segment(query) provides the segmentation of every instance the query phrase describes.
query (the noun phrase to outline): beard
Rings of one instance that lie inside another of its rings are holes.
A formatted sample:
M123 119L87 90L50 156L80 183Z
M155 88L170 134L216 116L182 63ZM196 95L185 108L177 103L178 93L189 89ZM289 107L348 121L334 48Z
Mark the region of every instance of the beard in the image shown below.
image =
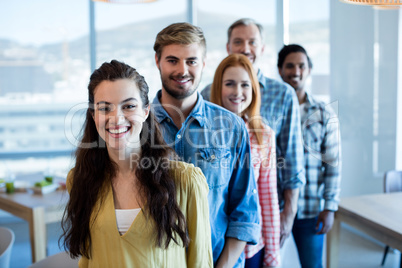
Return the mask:
M176 99L184 99L194 94L194 93L197 89L198 86L201 79L200 78L197 82L192 76L174 76L170 75L167 79L162 76L162 86L168 94ZM177 79L175 80L182 79L190 79L193 83L191 87L187 89L186 90L186 86L182 86L180 85L175 88L174 87L171 83L172 79Z

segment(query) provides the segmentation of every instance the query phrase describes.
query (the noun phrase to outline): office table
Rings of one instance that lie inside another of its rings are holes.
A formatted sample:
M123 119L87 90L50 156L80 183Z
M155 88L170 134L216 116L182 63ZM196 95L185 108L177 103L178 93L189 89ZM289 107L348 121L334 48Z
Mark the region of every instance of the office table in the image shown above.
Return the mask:
M1 209L27 221L29 223L30 239L32 255L32 262L36 262L46 257L46 247L47 243L46 230L46 224L49 223L61 221L65 206L68 200L68 193L62 189L54 192L42 195L38 194L34 194L31 192L17 192L12 194L0 193L0 209Z
M341 199L338 210L335 214L334 224L332 230L328 233L327 240L327 268L338 268L339 248L340 223L344 222L353 227L360 230L391 247L402 251L402 192L394 193L365 195L346 198Z

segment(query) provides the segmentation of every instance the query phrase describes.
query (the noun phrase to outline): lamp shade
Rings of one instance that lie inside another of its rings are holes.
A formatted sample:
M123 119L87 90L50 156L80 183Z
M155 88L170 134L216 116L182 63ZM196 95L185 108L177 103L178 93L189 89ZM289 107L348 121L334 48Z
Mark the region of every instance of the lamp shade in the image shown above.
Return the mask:
M402 0L340 0L340 1L345 3L352 4L367 6L371 6L377 9L399 9L402 4Z

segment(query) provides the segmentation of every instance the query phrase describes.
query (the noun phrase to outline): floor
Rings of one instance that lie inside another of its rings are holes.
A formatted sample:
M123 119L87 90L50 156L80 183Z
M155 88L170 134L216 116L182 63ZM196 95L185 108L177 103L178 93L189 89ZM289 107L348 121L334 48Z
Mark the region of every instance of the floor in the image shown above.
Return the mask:
M29 227L27 222L18 218L10 216L11 217L0 218L0 226L9 228L13 230L15 235L15 241L13 246L11 255L10 268L23 268L28 267L31 263L31 249L29 239ZM58 239L61 234L61 228L59 223L53 223L47 225L48 246L47 251L47 255L52 255L57 253L61 251L58 245Z
M382 267L380 265L384 248L382 244L346 225L342 225L340 241L341 245L340 250L339 268L359 268ZM30 250L28 224L24 221L11 216L0 217L0 226L11 228L14 232L16 237L12 252L10 268L23 268L28 267L31 263L31 252ZM58 239L61 233L61 229L59 223L49 224L47 229L48 239L48 255L52 255L61 251L58 245ZM283 268L297 268L301 266L298 264L297 253L293 241L291 241L288 251L288 255L283 261ZM400 257L400 252L391 250L388 254L384 268L395 268L399 267Z
M341 222L341 232L339 254L339 268L381 268L379 267L388 268L399 268L401 255L399 251L395 250L390 250L386 258L385 265L381 267L381 263L384 251L385 245L361 232ZM292 238L287 253L289 257L283 259L283 268L299 268L301 267L298 261L297 249ZM327 263L325 255L326 248L324 243L324 249L323 264Z

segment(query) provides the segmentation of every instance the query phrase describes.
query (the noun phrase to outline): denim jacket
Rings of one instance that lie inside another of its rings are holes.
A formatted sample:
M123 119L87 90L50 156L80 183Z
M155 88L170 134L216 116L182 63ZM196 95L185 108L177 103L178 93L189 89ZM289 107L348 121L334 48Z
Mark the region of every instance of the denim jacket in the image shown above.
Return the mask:
M212 103L205 101L199 93L196 105L185 120L180 129L177 128L172 119L160 103L161 90L159 91L151 105L157 121L160 125L165 141L173 148L182 160L201 168L206 178L209 188L208 196L211 228L213 256L215 264L222 251L225 243L225 237L232 237L253 244L257 243L261 230L259 224L258 198L250 155L249 137L244 122L236 115ZM235 267L241 267L245 261L243 252Z

